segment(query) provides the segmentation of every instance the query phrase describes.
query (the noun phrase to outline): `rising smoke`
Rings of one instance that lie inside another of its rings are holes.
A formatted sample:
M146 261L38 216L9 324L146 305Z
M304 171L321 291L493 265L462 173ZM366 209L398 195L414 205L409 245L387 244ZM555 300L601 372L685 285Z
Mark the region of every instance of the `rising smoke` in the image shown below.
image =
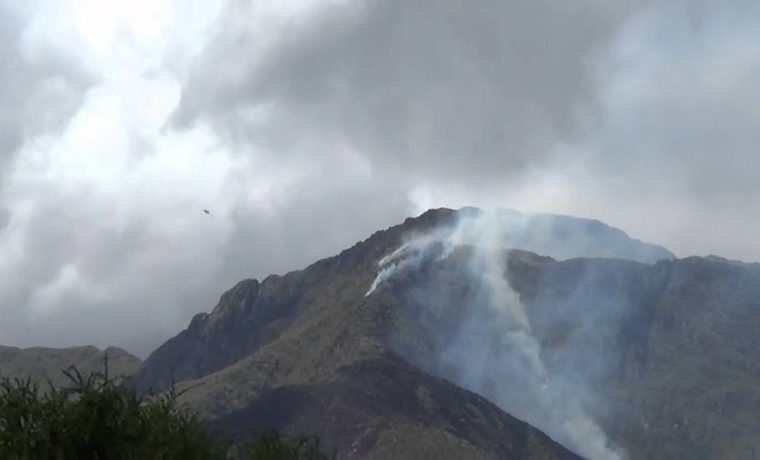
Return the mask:
M397 291L407 304L416 306L423 322L435 316L447 317L451 332L447 335L440 326L430 327L430 335L446 335L445 344L433 352L433 359L416 355L412 349L399 346L397 351L429 371L488 398L506 411L534 425L579 454L592 459L620 459L626 456L622 450L612 445L588 409L601 403L590 385L590 379L579 378L573 366L559 365L540 346L545 338L535 332L525 306L507 278L507 252L519 240L524 240L528 216L507 212L462 212L456 225L436 229L426 234L412 236L400 247L379 262L380 271L366 295L388 288ZM461 290L445 279L447 266L466 279ZM589 248L582 246L561 248L564 253L580 255ZM545 238L545 250L552 252L557 239ZM405 285L402 281L423 272L428 274ZM535 244L530 249L540 253L542 249ZM585 356L586 359L599 360L601 356Z

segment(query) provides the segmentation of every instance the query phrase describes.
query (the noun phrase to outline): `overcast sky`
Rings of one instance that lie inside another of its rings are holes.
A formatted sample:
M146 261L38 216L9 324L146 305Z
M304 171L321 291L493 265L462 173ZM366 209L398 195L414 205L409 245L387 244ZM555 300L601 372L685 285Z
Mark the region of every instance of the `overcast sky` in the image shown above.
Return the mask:
M184 327L194 313L211 309L221 292L239 280L300 268L430 207L468 205L563 213L600 219L646 241L665 245L680 256L713 254L760 262L760 67L760 3L755 0L705 1L517 0L196 0L28 1L0 0L0 345L118 345L142 355Z

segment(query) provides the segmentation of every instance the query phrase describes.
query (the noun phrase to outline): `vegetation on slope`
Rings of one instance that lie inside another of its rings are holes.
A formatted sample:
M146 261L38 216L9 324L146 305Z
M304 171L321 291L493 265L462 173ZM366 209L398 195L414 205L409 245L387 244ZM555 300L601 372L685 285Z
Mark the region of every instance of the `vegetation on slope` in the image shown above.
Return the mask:
M109 377L106 364L105 371L83 376L74 366L63 372L72 384L64 388L51 385L44 391L30 379L0 379L0 459L56 459L228 459L321 459L326 458L319 450L317 438L284 439L275 434L261 436L252 443L234 445L212 436L194 413L177 404L178 393L172 389L162 394L139 398L122 379Z

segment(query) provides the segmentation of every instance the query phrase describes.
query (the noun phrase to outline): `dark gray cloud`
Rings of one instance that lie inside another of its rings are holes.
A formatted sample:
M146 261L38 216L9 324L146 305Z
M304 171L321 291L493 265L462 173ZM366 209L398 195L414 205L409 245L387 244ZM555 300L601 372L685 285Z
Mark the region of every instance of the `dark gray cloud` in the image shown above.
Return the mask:
M568 186L579 193L579 201L593 202L596 212L642 237L660 241L682 255L715 253L746 260L760 260L760 251L752 242L760 227L758 220L748 217L760 213L756 196L760 190L760 158L754 150L760 139L760 113L757 109L760 95L754 90L760 82L760 48L760 5L753 2L736 1L718 4L709 2L668 2L650 7L631 17L595 61L593 68L598 104L578 124L585 123L586 129L571 148L566 161L583 171L575 180L584 185Z
M258 53L259 37L252 29L222 27L184 89L176 120L183 124L199 118L213 120L221 131L244 143L257 142L281 147L297 145L300 139L316 139L338 145L347 144L369 157L374 168L470 181L510 175L548 155L558 141L568 138L574 128L577 109L594 96L586 64L594 50L603 46L632 7L627 3L584 1L487 2L390 0L381 2L361 1L317 13L305 24L281 27L279 41ZM245 18L246 2L237 2L228 15ZM266 123L244 116L255 109L266 113Z
M643 237L673 247L680 255L714 253L747 260L760 259L752 241L760 227L747 215L756 214L760 157L753 152L758 143L757 80L760 7L755 2L739 1L717 3L680 1L627 3L579 2L437 2L413 1L360 2L319 12L306 21L280 27L278 39L262 49L257 34L246 28L224 28L217 34L186 86L175 120L181 125L198 120L209 121L236 146L263 145L282 153L307 150L315 145L349 146L367 157L375 171L407 188L411 182L435 197L433 204L473 204L461 195L494 204L580 214L609 220ZM227 14L242 17L240 3L233 3ZM710 225L714 233L692 232L693 228ZM549 177L549 185L533 180Z

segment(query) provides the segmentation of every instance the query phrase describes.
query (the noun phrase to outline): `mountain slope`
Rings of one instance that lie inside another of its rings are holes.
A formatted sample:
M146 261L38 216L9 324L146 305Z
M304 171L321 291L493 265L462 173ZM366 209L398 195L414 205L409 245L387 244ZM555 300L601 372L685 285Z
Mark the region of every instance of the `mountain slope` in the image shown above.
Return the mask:
M577 458L538 430L508 415L481 397L462 390L443 380L433 378L389 354L377 358L367 359L338 368L335 377L324 382L280 385L266 391L251 404L218 419L214 425L229 432L242 434L275 428L286 433L312 433L327 441L328 448L335 448L341 457L356 458L513 458L518 459Z

